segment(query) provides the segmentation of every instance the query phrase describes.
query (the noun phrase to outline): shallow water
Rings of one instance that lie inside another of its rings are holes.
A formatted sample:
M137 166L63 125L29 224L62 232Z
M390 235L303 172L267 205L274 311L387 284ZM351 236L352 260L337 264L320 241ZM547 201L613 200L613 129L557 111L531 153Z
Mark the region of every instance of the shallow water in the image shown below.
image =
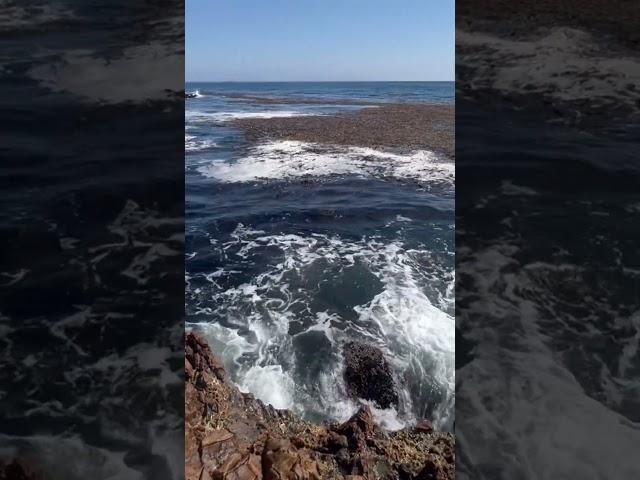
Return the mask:
M395 368L402 399L397 411L375 412L379 422L392 429L426 416L443 428L452 428L454 399L454 168L451 162L426 150L403 155L363 148L317 146L300 142L268 141L252 145L227 120L235 118L326 114L360 106L298 104L260 105L223 96L231 93L347 99L453 101L452 83L311 84L191 84L186 90L199 92L199 98L187 99L185 128L187 211L187 325L204 331L240 388L279 408L290 408L313 420L344 420L358 408L358 402L347 397L342 379L341 347L346 340L358 339L376 344L386 352Z

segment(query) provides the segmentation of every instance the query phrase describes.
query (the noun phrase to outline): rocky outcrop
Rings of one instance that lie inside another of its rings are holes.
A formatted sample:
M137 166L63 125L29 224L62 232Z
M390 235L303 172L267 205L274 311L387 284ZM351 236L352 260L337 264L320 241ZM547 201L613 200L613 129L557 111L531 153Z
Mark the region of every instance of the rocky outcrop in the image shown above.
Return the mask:
M375 425L369 407L364 407L348 421L339 425L318 425L304 421L287 411L274 409L226 382L224 369L202 338L190 332L185 341L185 374L186 378L185 405L185 474L187 480L356 480L453 479L455 459L453 435L422 428L411 428L392 433L385 432Z
M231 124L242 129L247 137L254 141L265 138L285 140L291 140L329 145L357 146L385 150L409 152L420 149L430 150L450 158L455 158L455 109L454 105L405 103L383 103L376 107L327 115L274 118L246 118L234 120Z
M398 396L390 365L381 350L374 346L358 342L349 342L344 347L344 360L345 364L344 377L345 383L350 394L357 398L375 401L382 409L398 405Z

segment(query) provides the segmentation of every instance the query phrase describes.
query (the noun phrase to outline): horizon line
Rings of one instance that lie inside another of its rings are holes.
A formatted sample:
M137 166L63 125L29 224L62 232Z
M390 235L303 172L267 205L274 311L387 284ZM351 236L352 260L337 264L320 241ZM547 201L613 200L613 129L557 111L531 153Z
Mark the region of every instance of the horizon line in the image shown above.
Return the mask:
M398 83L421 82L455 82L455 79L449 80L185 80L185 83L198 83L196 82L205 83Z

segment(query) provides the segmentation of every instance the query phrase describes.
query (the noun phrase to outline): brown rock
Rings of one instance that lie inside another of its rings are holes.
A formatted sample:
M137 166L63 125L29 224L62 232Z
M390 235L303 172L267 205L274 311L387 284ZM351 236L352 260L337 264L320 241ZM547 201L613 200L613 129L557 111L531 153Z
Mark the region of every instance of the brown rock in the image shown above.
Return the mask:
M328 452L333 453L337 452L342 449L347 448L349 445L347 437L344 435L331 431L327 437L325 447Z
M444 465L439 459L430 458L427 461L423 469L419 473L416 478L416 480L448 480L453 478L450 474L448 466Z
M417 424L415 428L420 431L423 432L432 432L434 429L433 425L430 421L426 420L422 420L417 423Z
M189 333L186 338L185 353L185 362L189 364L185 369L185 375L193 374L192 371L194 369L201 372L213 375L220 381L224 381L225 372L221 361L213 355L207 343L200 337L193 333Z
M201 461L207 470L213 472L219 469L231 459L237 457L242 457L243 451L234 441L234 435L217 435L215 439L211 439L211 433L201 441Z
M372 414L369 406L363 406L355 415L346 422L334 428L334 432L343 436L347 439L348 446L351 451L362 451L367 449L369 441L373 439L375 431L375 427Z
M262 458L262 464L265 480L321 480L316 461L309 456L308 452L304 451L300 451L287 440L283 439L270 438L266 444Z
M212 474L212 480L262 480L263 478L259 455L249 454L242 455L236 454L229 458L227 462Z

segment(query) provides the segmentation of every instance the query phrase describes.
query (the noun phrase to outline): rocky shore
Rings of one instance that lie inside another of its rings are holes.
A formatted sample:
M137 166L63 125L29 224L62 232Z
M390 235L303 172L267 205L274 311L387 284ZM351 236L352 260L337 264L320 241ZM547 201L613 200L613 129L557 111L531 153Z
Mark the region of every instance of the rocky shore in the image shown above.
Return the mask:
M243 394L227 380L224 368L203 339L191 332L185 340L185 474L187 480L285 480L318 480L322 479L349 480L453 479L455 474L455 445L453 435L449 433L435 432L428 422L396 432L386 432L376 426L369 408L364 406L350 419L343 424L325 425L308 423L286 410L277 410L247 394ZM358 358L371 358L372 353L360 346L352 346L352 355ZM386 376L386 368L381 366L381 376Z
M253 140L264 138L301 141L326 144L395 149L406 151L424 149L444 154L452 159L455 154L455 109L454 105L438 104L423 104L396 103L392 104L381 104L375 107L331 115L275 118L250 118L234 120L233 124L243 130L247 136Z

